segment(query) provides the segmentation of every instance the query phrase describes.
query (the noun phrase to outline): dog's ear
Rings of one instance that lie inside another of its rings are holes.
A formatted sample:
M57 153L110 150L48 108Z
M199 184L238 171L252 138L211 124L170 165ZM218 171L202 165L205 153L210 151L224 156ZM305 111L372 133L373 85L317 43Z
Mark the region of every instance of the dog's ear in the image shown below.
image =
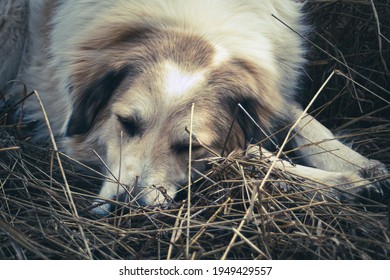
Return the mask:
M258 101L254 97L248 96L228 96L224 95L219 101L222 108L227 108L227 116L230 117L229 124L224 124L230 126L229 132L225 131L227 135L225 139L224 148L222 154L226 151L230 151L239 148L245 150L248 144L258 142L264 138L264 135L259 127L268 128L268 124L264 124L261 119L259 111L261 108Z
M260 141L265 135L261 131L260 127L262 127L263 125L259 116L259 107L258 101L253 98L249 97L238 101L236 105L235 121L237 122L242 131L245 138L245 143L248 144ZM265 126L261 129L266 129L267 127Z
M113 94L121 83L128 75L129 70L128 66L117 70L111 70L90 85L86 87L78 93L71 93L77 96L74 98L72 113L67 125L66 133L65 134L67 137L87 133L91 128L97 115L109 102Z

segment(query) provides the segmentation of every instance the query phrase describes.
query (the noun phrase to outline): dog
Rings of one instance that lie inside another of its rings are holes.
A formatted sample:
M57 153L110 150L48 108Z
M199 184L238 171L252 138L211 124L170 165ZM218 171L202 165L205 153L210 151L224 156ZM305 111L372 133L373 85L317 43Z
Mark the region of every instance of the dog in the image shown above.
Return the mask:
M147 0L143 1L123 0L34 0L7 0L0 3L5 21L1 30L0 38L13 38L0 48L0 58L11 67L1 67L1 84L13 78L23 81L29 90L36 89L40 95L54 135L68 155L82 162L102 165L107 178L103 184L94 211L97 215L110 213L110 203L103 204L98 201L111 201L125 194L141 205L156 205L168 203L189 179L188 162L195 170L204 171L207 167L206 159L213 150L217 155L246 151L248 156L268 155L275 167L335 188L353 196L363 193L366 188L381 193L381 186L374 179L386 178L388 172L382 163L368 159L337 140L331 132L303 110L295 100L298 93L299 80L305 64L305 48L300 35L309 31L303 20L302 4L292 0ZM264 138L263 131L271 131L276 123L291 124L292 143L304 159L305 166L293 164L260 146L247 146ZM49 137L40 106L35 99L31 98L24 103L24 121L39 120L35 126L33 139L40 141Z

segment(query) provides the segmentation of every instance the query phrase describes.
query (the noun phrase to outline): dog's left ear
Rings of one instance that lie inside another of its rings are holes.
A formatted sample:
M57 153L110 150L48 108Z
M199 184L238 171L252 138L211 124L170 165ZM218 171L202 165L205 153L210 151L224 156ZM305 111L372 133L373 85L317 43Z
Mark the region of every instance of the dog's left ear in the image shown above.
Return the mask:
M258 111L260 106L258 105L258 101L253 98L244 98L238 101L236 106L236 120L239 126L240 127L245 138L245 143L247 144L260 141L264 136L261 132L260 128L262 124Z
M227 108L228 115L231 116L230 122L230 129L223 145L228 150L232 150L238 148L245 150L247 145L251 143L255 143L265 138L264 137L259 126L268 128L266 124L262 123L259 111L260 106L258 101L253 97L246 96L248 97L227 96L229 97L224 96L220 101L223 108Z
M129 69L126 67L116 70L111 70L105 74L105 75L94 82L79 93L72 93L72 95L77 94L73 103L73 110L70 118L68 122L65 135L68 137L87 133L91 128L97 115L109 102L113 94L118 87L128 74Z

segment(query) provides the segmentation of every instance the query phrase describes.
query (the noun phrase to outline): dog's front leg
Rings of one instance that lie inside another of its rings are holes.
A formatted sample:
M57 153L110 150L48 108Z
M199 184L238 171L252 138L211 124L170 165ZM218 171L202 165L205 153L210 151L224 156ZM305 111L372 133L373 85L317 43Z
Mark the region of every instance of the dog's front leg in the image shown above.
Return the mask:
M259 160L267 160L275 170L280 170L296 177L304 181L308 192L313 194L313 197L321 197L321 195L342 200L352 201L360 197L362 188L372 185L369 181L352 172L343 172L329 171L317 168L297 164L293 164L286 160L278 158L272 153L262 147L251 145L247 151L247 156L253 159L259 158ZM286 185L283 182L282 185Z
M301 120L295 127L292 141L297 148L298 153L303 157L305 164L324 170L342 173L347 177L359 176L363 179L369 179L372 183L367 185L367 188L361 187L361 191L370 190L376 193L382 194L384 190L388 190L390 178L389 173L384 164L378 161L368 159L350 148L341 142L325 127L310 115L306 114L299 107L291 106L290 111L291 120L294 122L303 116Z

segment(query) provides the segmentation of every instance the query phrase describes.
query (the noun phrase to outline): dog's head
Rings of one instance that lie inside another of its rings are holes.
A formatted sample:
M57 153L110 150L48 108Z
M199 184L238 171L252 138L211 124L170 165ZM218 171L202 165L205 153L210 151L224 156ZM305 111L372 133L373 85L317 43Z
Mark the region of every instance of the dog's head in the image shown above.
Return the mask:
M112 31L111 40L92 37L82 44L73 65L71 81L72 85L73 111L67 123L66 135L68 152L78 159L89 161L93 158L98 162L98 157L90 152L93 148L101 157L108 175L112 180L105 181L101 194L103 198L112 199L118 194L128 193L140 203L147 205L161 203L174 197L177 191L188 179L188 171L190 128L191 121L193 136L191 157L193 169L204 170L207 162L200 160L210 156L210 150L218 154L243 149L248 141L260 139L259 129L241 110L232 121L238 104L241 104L256 122L264 127L268 126L271 117L282 108L282 99L277 90L273 77L257 63L213 43L202 37L180 32L143 29ZM194 104L194 113L191 120L191 105Z

